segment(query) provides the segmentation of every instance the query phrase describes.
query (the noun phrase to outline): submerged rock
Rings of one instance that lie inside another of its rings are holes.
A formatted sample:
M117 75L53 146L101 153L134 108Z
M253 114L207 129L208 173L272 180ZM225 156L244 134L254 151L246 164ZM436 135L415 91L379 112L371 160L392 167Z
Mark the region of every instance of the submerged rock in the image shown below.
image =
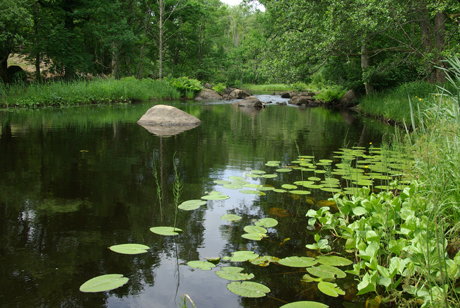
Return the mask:
M239 101L232 104L242 107L253 107L264 108L264 103L261 102L257 97L253 96L248 96L250 97L247 97L241 101Z

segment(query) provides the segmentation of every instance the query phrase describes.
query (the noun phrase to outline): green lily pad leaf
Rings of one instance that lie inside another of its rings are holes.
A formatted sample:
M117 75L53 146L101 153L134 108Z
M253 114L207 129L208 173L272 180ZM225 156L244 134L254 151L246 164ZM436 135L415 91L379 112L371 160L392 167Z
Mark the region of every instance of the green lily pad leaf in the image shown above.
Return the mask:
M270 263L279 262L280 259L276 257L270 256L259 256L259 257L255 259L250 261L252 264L257 265L263 267L267 267Z
M194 200L189 200L182 203L177 207L180 209L189 211L190 210L194 210L198 208L202 205L204 205L208 202L202 200L196 199Z
M221 192L213 191L206 195L201 197L201 199L208 200L224 200L229 198L228 196L224 195L223 196Z
M278 223L279 222L275 219L271 218L262 218L264 219L260 219L254 223L257 226L262 227L262 226L267 228L276 226Z
M229 176L229 179L234 181L235 180L244 180L244 177L238 176Z
M320 189L327 192L337 193L342 191L341 189L332 187L321 187Z
M286 190L282 189L275 189L272 191L279 193L283 193L288 192Z
M297 181L293 183L296 185L300 185L304 186L306 185L310 185L314 183L313 181Z
M309 177L308 180L311 181L320 181L321 179L322 178L314 177Z
M245 184L244 187L249 188L258 188L263 186L264 185L256 184Z
M296 185L288 184L283 184L281 187L285 189L291 190L292 189L297 189L297 186Z
M216 271L216 275L224 279L231 280L249 280L253 278L254 278L254 274L241 273L244 269L240 267L223 267L222 266L221 271Z
M240 236L242 237L249 240L254 240L259 241L263 239L265 237L267 237L267 235L263 233L246 233Z
M316 258L316 260L320 263L325 265L338 266L345 266L349 265L353 263L351 260L341 257L337 256L327 256L321 255Z
M315 278L307 274L305 274L302 279L302 281L307 283L312 282L318 282L322 281L322 278Z
M315 170L314 173L321 174L326 173L326 170Z
M190 261L186 263L193 268L198 268L202 270L210 270L216 266L215 264L207 261Z
M318 289L323 293L330 296L334 297L338 297L338 295L345 295L345 292L339 287L338 287L336 283L333 283L321 281L318 285Z
M329 162L319 162L315 164L317 165L324 166L328 166L332 164Z
M328 308L329 306L318 302L308 301L296 301L298 302L289 303L282 306L279 308Z
M255 259L260 256L252 251L238 251L231 253L234 255L231 257L227 257L223 259L225 260L229 260L232 262L242 262Z
M263 186L256 188L260 191L273 191L275 188L271 186Z
M312 193L310 191L298 190L291 190L288 192L292 194L303 195L307 195Z
M259 195L259 196L264 194L263 192L254 190L240 190L238 191L244 194L250 194Z
M256 178L260 176L261 175L255 174L253 174L249 173L244 176L249 177Z
M292 170L293 169L285 168L279 168L281 169L276 169L276 172L282 172L280 173L285 172L291 172Z
M225 184L230 184L233 182L226 180L214 180L213 182L216 184L224 185Z
M307 268L307 271L311 274L324 279L334 279L337 275L337 278L342 278L346 277L346 273L339 269L335 267L327 265L318 265L320 266L309 268Z
M254 174L264 174L267 172L260 170L251 170L250 172Z
M249 225L244 227L244 231L248 233L263 233L263 234L267 233L267 229L263 228L264 227L256 226Z
M178 228L163 226L159 226L161 227L154 227L150 228L150 231L157 234L162 235L169 236L173 236L179 234L178 232L182 232L182 230Z
M242 217L234 214L226 214L220 217L221 220L226 220L231 222L232 221L238 221L242 219Z
M314 265L318 263L317 262L314 258L307 257L303 257L291 256L293 257L289 257L281 259L278 263L286 266L293 267L309 267Z
M259 283L245 281L241 282L232 282L226 286L232 292L238 295L245 297L253 298L257 298L266 296L266 293L268 293L272 291L267 287Z
M225 188L239 190L237 189L242 189L243 187L243 185L232 183L234 184L224 184L223 187Z
M90 293L109 291L117 288L122 286L127 283L129 279L125 277L121 274L106 274L108 275L103 275L95 277L89 280L82 284L79 288L81 292Z
M312 184L308 185L304 185L304 187L312 189L319 189L323 187L323 185L317 185Z
M260 177L265 178L275 178L278 176L275 174L263 174L265 175L261 175Z
M150 250L150 247L145 245L131 243L133 244L122 244L110 246L109 249L115 252L123 254L137 254L146 253L149 248Z
M236 180L232 183L234 184L239 185L245 186L243 185L249 184L249 182L244 180Z
M217 264L220 260L222 258L218 257L209 257L204 259L206 259L206 261L211 262L215 264Z

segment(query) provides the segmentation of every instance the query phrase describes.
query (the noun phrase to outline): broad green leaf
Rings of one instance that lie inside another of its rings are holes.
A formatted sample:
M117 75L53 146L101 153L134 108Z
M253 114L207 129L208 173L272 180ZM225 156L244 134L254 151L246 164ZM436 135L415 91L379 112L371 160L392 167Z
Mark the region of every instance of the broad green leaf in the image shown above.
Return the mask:
M270 228L268 227L273 227L277 225L278 225L278 221L276 219L270 218L264 218L260 219L254 223L256 226Z
M265 194L263 192L254 190L239 190L240 193L247 194L261 195Z
M263 233L246 233L241 235L241 237L242 237L249 240L254 240L258 241L264 239L262 238L267 237L267 235Z
M333 283L321 281L318 285L318 289L323 293L330 296L334 297L338 297L338 295L345 295L345 292L339 287L338 287L336 283Z
M244 227L244 231L248 233L260 233L264 234L267 233L267 229L263 228L264 227L248 225Z
M307 195L312 193L310 191L298 190L291 190L288 192L292 194L303 195Z
M244 269L240 267L223 267L222 266L221 271L216 271L216 275L224 279L231 280L249 280L253 278L254 278L254 274L241 273Z
M255 259L259 257L259 255L254 253L253 251L238 251L231 253L234 255L231 257L224 257L224 260L229 260L232 262L242 262Z
M171 236L179 234L178 232L182 232L182 230L178 228L163 226L159 226L161 227L154 227L150 228L151 233L152 232L160 235Z
M207 261L190 261L186 263L193 268L198 268L202 270L210 270L216 266L215 264Z
M259 283L244 281L242 282L232 282L227 285L227 288L232 292L238 295L245 297L253 298L257 298L266 296L266 293L268 293L272 291L267 287Z
M249 188L258 188L263 186L264 185L256 184L247 184L243 185L244 187Z
M316 258L316 260L320 263L325 265L338 266L345 266L349 265L353 263L354 262L350 260L342 257L336 256L329 256L321 255Z
M244 177L238 176L229 176L229 179L234 181L235 180L244 180Z
M320 181L321 179L322 178L314 177L309 177L308 180L311 181Z
M260 170L251 170L250 172L254 174L264 174L267 172Z
M281 186L283 189L287 189L289 190L293 189L297 189L297 186L296 185L288 184L284 184Z
M213 182L217 184L223 185L226 184L230 184L233 182L226 180L214 180Z
M288 192L286 190L282 189L275 189L272 191L279 193L283 193Z
M307 271L311 274L321 278L328 279L334 279L337 275L337 278L342 278L346 277L346 273L339 269L335 267L327 265L318 265L320 266L309 268L307 268Z
M270 256L259 256L259 257L255 259L250 261L252 264L257 265L262 267L266 267L271 263L275 262L279 262L280 259L276 257Z
M232 183L234 184L224 184L223 187L225 188L238 190L236 189L242 189L243 187L243 185Z
M297 181L293 183L296 185L300 185L304 186L314 184L314 182L312 181Z
M270 186L263 186L256 188L260 191L271 191L275 189L274 187Z
M366 209L360 206L356 207L352 209L354 215L359 216L367 214L369 212Z
M213 191L206 195L201 197L201 199L208 200L224 200L229 198L228 196L224 195L221 194L221 192Z
M374 292L376 291L377 283L379 279L378 271L374 271L371 275L368 273L365 274L360 282L357 287L359 291L357 295L365 294L369 292Z
M150 250L150 247L145 245L139 244L131 243L129 244L124 244L114 245L109 247L112 251L123 254L137 254L146 253L149 248Z
M279 308L328 308L329 306L318 302L308 301L296 301L298 302L289 303L282 306Z
M265 178L275 178L279 175L273 174L263 174L265 175L261 175L260 177Z
M307 274L305 274L302 279L302 281L307 283L310 282L318 282L322 281L322 278L316 278L311 276Z
M255 174L253 174L249 173L244 175L247 177L256 178L260 176L261 175Z
M95 277L89 280L82 284L79 288L81 292L90 293L109 291L117 288L127 283L129 279L125 277L121 274L106 274L108 275L103 275Z
M221 215L221 220L234 221L238 221L242 219L242 217L234 214L226 214L222 216Z
M177 207L180 209L189 211L190 210L194 210L198 208L202 205L204 205L208 202L201 200L198 199L194 200L189 200L182 203Z
M281 172L279 173L287 172L291 172L292 170L293 169L285 168L279 168L281 169L276 169L276 172Z
M314 258L307 257L303 257L291 256L293 257L289 257L281 259L278 263L286 266L293 267L309 267L314 265L318 263L317 262Z

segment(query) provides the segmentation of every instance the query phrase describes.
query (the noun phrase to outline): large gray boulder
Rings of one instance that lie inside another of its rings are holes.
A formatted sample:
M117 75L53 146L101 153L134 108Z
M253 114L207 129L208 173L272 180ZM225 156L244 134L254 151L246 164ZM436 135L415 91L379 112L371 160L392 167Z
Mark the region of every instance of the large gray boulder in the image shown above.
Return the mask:
M223 98L219 93L214 90L205 88L195 97L195 100L199 101L202 100L222 100Z
M240 107L252 107L263 108L264 106L264 105L257 97L253 96L248 96L250 97L247 97L241 101L239 101L232 104L239 106Z
M348 104L352 103L357 100L357 96L353 90L350 90L341 98L340 103L344 104Z
M248 92L240 89L236 89L231 92L231 93L226 96L226 99L232 100L235 99L243 99L252 95Z
M179 109L172 106L164 105L157 105L152 107L139 119L137 123L143 125L154 125L169 126L192 125L196 125L201 123L201 120L200 120L194 116L187 113Z

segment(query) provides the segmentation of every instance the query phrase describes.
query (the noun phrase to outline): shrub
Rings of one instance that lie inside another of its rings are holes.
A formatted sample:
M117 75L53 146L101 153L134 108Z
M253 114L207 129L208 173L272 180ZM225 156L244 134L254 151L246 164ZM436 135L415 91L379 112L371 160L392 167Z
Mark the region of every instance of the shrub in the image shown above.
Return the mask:
M308 89L308 87L305 83L301 82L296 82L298 83L291 84L291 88L295 91L296 91L300 92Z
M321 93L316 95L315 98L326 102L331 102L340 100L343 96L344 95L346 94L347 90L340 86L334 85L323 89L320 91Z
M226 87L226 85L222 83L219 83L212 88L212 89L219 93L220 94Z
M187 95L187 92L191 93L195 93L201 91L202 87L200 84L200 81L186 77L181 77L177 78L165 78L165 79L169 84L177 89L181 94L183 96Z

